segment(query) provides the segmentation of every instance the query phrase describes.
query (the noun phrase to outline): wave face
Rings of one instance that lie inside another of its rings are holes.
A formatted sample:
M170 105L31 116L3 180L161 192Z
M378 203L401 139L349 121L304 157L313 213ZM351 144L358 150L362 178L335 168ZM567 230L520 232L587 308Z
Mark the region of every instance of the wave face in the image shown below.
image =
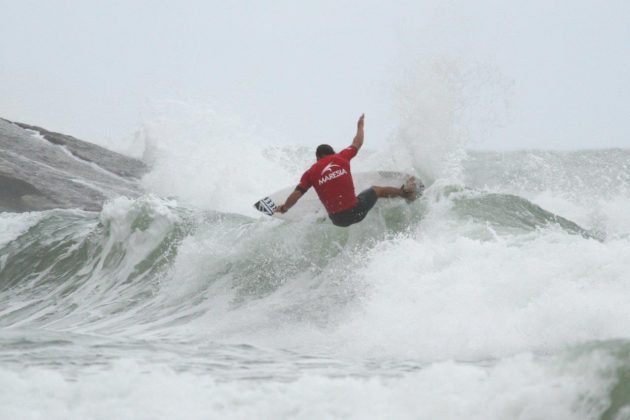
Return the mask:
M100 212L58 209L27 213L0 213L0 418L110 418L384 418L492 418L630 419L630 312L628 308L630 261L630 150L555 152L471 152L460 161L462 180L433 179L423 198L410 205L400 201L383 202L360 224L344 230L327 223L286 223L237 211L245 200L251 205L251 188L266 188L267 180L255 179L267 163L284 176L296 177L311 151L275 148L261 152L263 162L230 173L231 196L220 177L205 176L205 188L223 201L215 205L195 189L197 181L179 186L179 174L158 164L144 181L146 187L185 198L178 202L150 194L109 200ZM218 159L208 164L210 175L225 168Z

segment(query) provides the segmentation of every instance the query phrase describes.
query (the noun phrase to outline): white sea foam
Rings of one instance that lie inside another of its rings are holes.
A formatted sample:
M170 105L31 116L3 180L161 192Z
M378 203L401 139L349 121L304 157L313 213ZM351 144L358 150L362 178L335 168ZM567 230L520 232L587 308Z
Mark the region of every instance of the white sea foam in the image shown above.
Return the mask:
M164 196L176 196L188 203L203 208L227 212L238 212L250 215L257 215L252 204L266 194L299 181L299 175L288 171L268 158L264 151L271 146L266 140L258 137L253 129L235 119L209 110L197 109L185 104L165 104L165 109L158 112L156 117L144 126L144 135L148 145L144 157L153 165L153 170L143 179L143 183L149 190Z
M67 376L55 370L33 367L19 371L0 369L0 418L39 419L44 412L47 419L134 419L138 418L169 419L180 417L191 419L221 418L232 419L259 418L294 418L298 419L339 418L374 419L378 418L503 419L509 418L530 419L550 418L559 419L590 419L604 411L613 380L609 375L619 362L601 350L574 357L570 363L554 358L540 359L527 353L502 360L486 367L454 362L436 363L402 376L372 377L304 374L290 380L250 381L214 380L212 374L196 374L176 371L165 365L148 365L129 360L119 360L107 369L92 367Z
M0 215L0 248L24 233L32 226L42 219L43 213L39 212L27 213L14 213L2 212Z
M188 324L186 330L192 335L200 334L236 343L245 341L257 345L334 354L340 357L411 359L432 362L449 359L474 360L502 357L525 351L556 352L568 346L595 340L623 338L630 327L630 317L625 309L625 297L630 294L627 276L630 271L630 242L627 238L611 239L604 243L552 228L527 235L502 236L492 240L468 238L469 227L464 225L458 230L446 216L429 215L416 231L382 241L368 251L357 250L335 257L320 273L306 271L288 279L276 278L282 285L274 293L239 307L232 307L231 275L222 279L219 274L229 259L245 251L243 247L221 236L203 241L194 241L181 249L173 282L179 290L202 285L210 277L215 283L204 304L206 315ZM305 245L295 238L286 238L288 248L297 250ZM283 276L286 272L270 263L266 268ZM351 296L347 302L342 296Z
M381 357L385 354L429 360L449 359L474 360L503 356L523 351L554 351L565 346L586 341L624 337L630 325L630 319L623 302L630 292L627 276L630 271L630 262L622 256L630 253L630 243L626 240L616 240L603 243L552 231L524 241L514 238L487 242L448 235L437 237L421 232L414 238L404 238L379 245L368 255L366 266L356 274L370 286L362 304L349 324L342 326L339 332L349 349Z

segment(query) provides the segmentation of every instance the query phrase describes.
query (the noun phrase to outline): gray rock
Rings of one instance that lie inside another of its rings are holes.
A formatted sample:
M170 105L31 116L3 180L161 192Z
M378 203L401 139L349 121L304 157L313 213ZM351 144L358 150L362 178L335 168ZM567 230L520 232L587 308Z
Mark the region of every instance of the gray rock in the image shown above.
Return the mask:
M55 208L77 208L85 210L99 210L105 200L121 196L135 197L143 193L139 181L148 168L143 162L69 136L49 131L41 128L0 119L0 211L14 211L18 212L43 210Z

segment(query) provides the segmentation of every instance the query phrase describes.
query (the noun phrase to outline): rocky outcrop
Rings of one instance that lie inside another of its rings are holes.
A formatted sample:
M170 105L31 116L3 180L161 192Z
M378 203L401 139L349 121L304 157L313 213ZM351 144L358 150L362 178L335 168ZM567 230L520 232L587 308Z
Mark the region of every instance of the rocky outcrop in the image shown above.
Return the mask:
M0 211L14 211L18 212L43 210L57 208L77 208L85 210L99 210L105 200L123 195L133 197L143 193L139 181L148 168L142 161L131 158L70 136L49 131L38 127L0 119Z

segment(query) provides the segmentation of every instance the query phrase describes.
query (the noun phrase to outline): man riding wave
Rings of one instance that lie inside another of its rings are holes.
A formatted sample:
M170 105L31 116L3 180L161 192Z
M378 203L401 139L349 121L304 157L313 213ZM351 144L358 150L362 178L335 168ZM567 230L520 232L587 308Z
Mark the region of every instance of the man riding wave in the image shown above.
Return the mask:
M354 185L350 168L350 160L355 157L363 144L364 136L364 113L359 119L357 125L357 132L350 146L337 153L333 149L330 145L324 144L319 145L316 150L317 161L304 173L299 183L295 189L278 209L279 213L285 213L295 204L310 187L314 188L327 211L332 222L337 226L346 227L359 222L364 219L367 214L379 198L401 197L407 199L413 199L415 195L415 186L413 177L401 188L373 186L355 195Z

